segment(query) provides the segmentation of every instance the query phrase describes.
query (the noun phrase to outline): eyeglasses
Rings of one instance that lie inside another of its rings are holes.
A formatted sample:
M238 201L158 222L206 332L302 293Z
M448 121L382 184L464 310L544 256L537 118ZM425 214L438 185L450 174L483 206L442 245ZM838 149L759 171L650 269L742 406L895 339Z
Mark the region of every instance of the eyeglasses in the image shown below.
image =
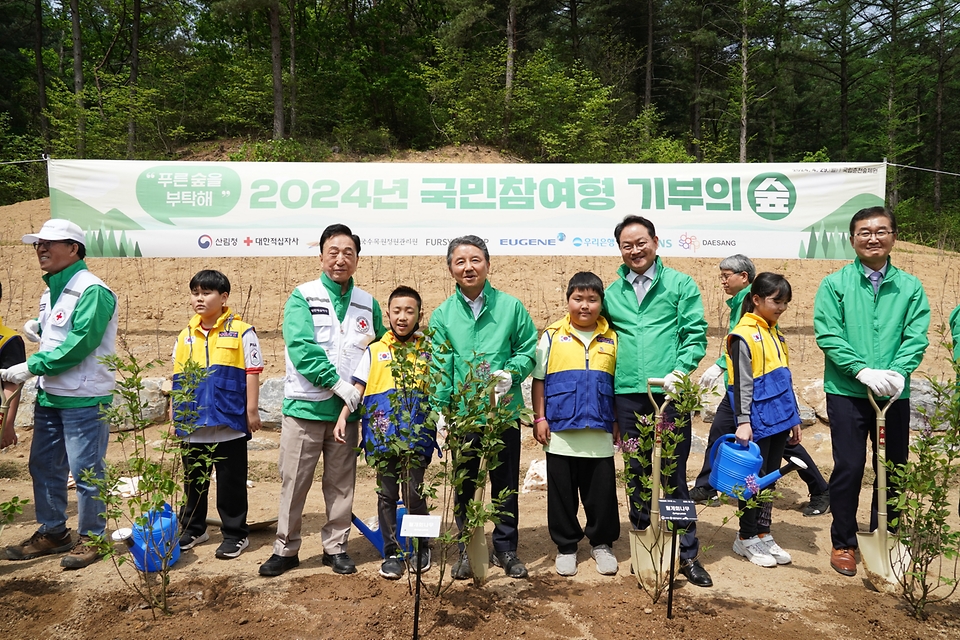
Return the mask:
M721 282L725 282L730 278L734 276L739 275L746 272L739 272L735 273L721 273L719 276L719 281Z
M51 245L59 243L64 244L75 244L75 242L70 240L42 240L44 241L33 242L32 245L35 250L43 249L44 250L48 250L51 246Z
M878 240L883 240L888 236L893 234L894 232L884 229L874 231L862 230L855 234L860 240L867 240L874 236Z

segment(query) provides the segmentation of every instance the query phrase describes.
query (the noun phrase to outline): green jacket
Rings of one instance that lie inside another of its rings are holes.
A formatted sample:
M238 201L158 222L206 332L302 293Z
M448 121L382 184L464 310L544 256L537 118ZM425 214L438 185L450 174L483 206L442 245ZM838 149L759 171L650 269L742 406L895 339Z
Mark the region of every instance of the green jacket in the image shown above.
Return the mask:
M297 370L305 377L320 387L331 388L341 379L335 366L331 363L322 347L316 342L313 319L309 305L298 290L294 290L284 306L282 330L287 352ZM305 419L324 421L336 421L344 404L338 395L319 402L285 398L282 407L282 414ZM322 272L321 280L330 297L339 320L343 321L351 298L354 281L351 277L347 291L341 294L341 286ZM374 298L372 314L376 339L380 339L385 333L381 308ZM353 413L349 419L357 420L360 413Z
M488 280L483 289L484 304L476 320L459 290L445 300L431 315L429 326L434 332L434 342L439 345L448 341L453 351L435 359L443 374L443 383L436 389L434 400L438 408L449 405L454 385L462 384L470 368L484 362L488 363L491 371L503 370L511 372L513 380L510 406L518 415L524 403L520 384L534 369L537 341L537 331L528 312L519 300L492 287Z
M603 313L619 336L615 383L615 394L646 393L647 378L662 378L675 370L685 373L694 371L706 352L707 326L700 292L694 280L689 276L663 265L661 259L656 257L656 275L639 307L634 289L626 278L630 269L624 264L618 270L619 278L607 287L603 305Z
M951 313L949 317L949 324L954 345L954 360L960 359L960 305L958 305Z
M930 307L922 285L919 279L894 267L888 260L887 271L876 295L859 259L824 278L815 297L813 316L814 331L817 343L825 355L824 387L825 393L862 398L867 396L866 387L854 378L864 368L898 371L905 379L905 388L900 398L909 398L910 376L920 363L928 344L927 334L930 322Z
M732 297L725 301L730 310L728 333L732 333L742 316L742 307L743 301L750 292L751 286L749 285L743 289ZM723 352L716 362L716 364L725 370L725 382L726 380L726 369L727 365L726 350L723 348Z

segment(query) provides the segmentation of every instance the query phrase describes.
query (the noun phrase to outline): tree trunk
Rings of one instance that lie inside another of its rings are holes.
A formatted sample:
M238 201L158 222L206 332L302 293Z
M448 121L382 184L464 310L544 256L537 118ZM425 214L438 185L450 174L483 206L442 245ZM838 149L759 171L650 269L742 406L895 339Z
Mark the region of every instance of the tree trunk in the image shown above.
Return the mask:
M944 8L941 4L938 8L939 14L939 24L937 52L937 81L936 85L934 157L934 183L933 187L934 213L939 217L942 212L942 195L943 135L943 111L946 57L944 38L946 29Z
M569 13L571 32L571 43L573 55L575 59L579 59L580 55L579 51L580 47L580 41L578 19L578 0L569 0Z
M296 41L295 35L296 15L296 0L289 0L289 74L290 78L289 95L290 108L289 123L289 135L292 139L295 134L296 121L297 93L297 82L295 61Z
M505 97L504 112L503 147L508 145L510 131L513 87L515 54L516 50L516 0L509 0L506 34L507 36L507 51L505 75Z
M739 162L744 164L747 160L747 131L748 75L748 37L747 22L748 16L746 0L741 0L742 4L742 28L740 48L741 54L741 88L740 121L739 152Z
M131 111L128 121L127 158L132 160L135 154L136 132L136 99L139 64L139 35L141 24L141 0L133 0L133 8L131 42L131 56L129 85L131 102Z
M650 107L652 103L653 59L654 31L654 5L653 0L648 0L648 17L646 62L645 79L644 102L644 108L646 109Z
M48 110L45 77L45 70L42 53L43 41L43 0L35 0L34 6L35 14L35 34L34 49L38 88L38 105L40 110L39 121L44 145L43 149L45 154L50 154L50 133L47 115Z
M284 117L282 71L281 35L279 13L279 0L272 0L269 10L269 16L271 37L272 63L274 109L273 128L273 139L277 140L284 138Z
M77 113L77 133L76 150L78 158L85 158L85 109L83 93L84 85L82 58L82 46L79 9L79 0L70 0L73 48L74 84Z

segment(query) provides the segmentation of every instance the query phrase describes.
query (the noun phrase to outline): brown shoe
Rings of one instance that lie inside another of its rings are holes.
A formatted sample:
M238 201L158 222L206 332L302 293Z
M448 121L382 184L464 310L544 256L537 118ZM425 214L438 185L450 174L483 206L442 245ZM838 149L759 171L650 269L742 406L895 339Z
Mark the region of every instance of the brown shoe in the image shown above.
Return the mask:
M29 539L25 540L18 545L14 545L6 547L6 557L11 560L27 560L46 555L62 553L70 550L73 544L69 528L63 532L56 534L36 532Z
M61 567L68 569L80 569L88 566L98 560L101 556L100 552L95 543L87 536L81 535L69 554L62 558L61 563Z
M847 576L855 576L857 572L857 567L854 548L844 548L840 549L833 549L831 555L831 566L838 572Z

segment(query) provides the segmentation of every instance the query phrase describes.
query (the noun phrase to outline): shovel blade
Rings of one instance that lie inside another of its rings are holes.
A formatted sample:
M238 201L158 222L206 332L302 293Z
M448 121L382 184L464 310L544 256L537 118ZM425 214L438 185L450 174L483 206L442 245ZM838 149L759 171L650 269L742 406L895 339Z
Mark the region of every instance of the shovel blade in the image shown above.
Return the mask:
M630 530L631 562L640 586L649 589L655 589L655 584L665 585L669 574L669 545L671 541L670 533L656 530L652 526L644 530Z
M479 585L484 583L487 577L489 569L489 554L484 530L478 527L474 531L472 536L466 547L467 555L474 578L474 582Z
M878 531L857 533L858 543L865 574L872 587L880 592L895 595L900 592L900 581L909 563L909 554L905 547L890 534L882 535Z

